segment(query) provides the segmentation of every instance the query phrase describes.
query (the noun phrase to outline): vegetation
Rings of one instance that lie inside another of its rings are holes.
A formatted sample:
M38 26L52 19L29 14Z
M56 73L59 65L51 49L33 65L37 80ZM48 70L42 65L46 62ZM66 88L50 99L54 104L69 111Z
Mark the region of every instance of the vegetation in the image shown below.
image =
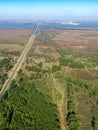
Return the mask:
M71 85L73 84L67 83L67 85L68 89L67 87L68 95L68 112L66 121L67 121L69 127L67 128L70 130L81 130L80 120L79 120L77 115L76 112L75 108L76 106L75 107L74 95L75 91L74 86Z
M24 128L30 130L58 130L60 129L58 116L57 115L57 111L56 106L46 101L46 100L43 94L37 91L37 90L33 82L26 80L27 76L26 78L25 75L21 83L20 84L15 80L13 80L10 86L10 90L4 95L0 102L0 114L2 118L2 124L0 128L0 130L10 129L11 130L24 130Z
M77 115L74 113L69 113L68 117L67 118L68 125L69 127L68 126L69 130L81 130L80 124L80 120L79 122Z
M82 63L74 61L74 59L70 59L60 58L60 65L64 66L68 66L72 68L84 68L85 67Z
M26 69L29 71L40 72L40 67L35 66L31 66L30 68L30 66L26 66Z
M65 30L53 29L41 29L41 32L36 39L34 45L32 48L26 60L26 62L23 63L21 69L18 71L18 76L16 77L16 79L11 82L10 88L8 91L7 90L3 97L0 99L0 130L60 130L61 121L63 122L63 125L67 125L68 126L68 130L98 130L98 51L95 52L94 50L98 50L97 45L92 43L96 43L96 40L95 41L93 41L95 38L91 37L91 35L94 36L96 33L94 33L94 28L93 31L90 30L89 33L92 33L90 34L90 39L88 39L89 36L86 37L84 34L86 30L74 30L76 31L75 35L70 35L70 38L69 37L67 42L67 38L66 38L66 41L64 40L66 36L69 36L70 33L73 34L73 30L68 30L68 35L65 36L65 33L63 33L63 31L65 32ZM0 51L0 57L2 60L0 60L0 85L2 86L8 77L10 69L13 67L13 59L15 60L20 55L22 48L20 50L17 50L15 52L9 48L9 50L4 49L2 51ZM74 43L75 40L77 39L73 37L78 36L80 39L78 38L77 43ZM20 42L18 42L19 46L22 47L22 45L20 46ZM91 46L88 46L89 45L89 41ZM63 39L63 34L64 34L64 39ZM67 34L67 30L66 30L66 34ZM60 35L61 35L61 39L60 39ZM86 42L86 39L88 42ZM83 43L82 45L80 43ZM96 45L95 48L93 48ZM10 57L10 58L7 58L7 57ZM96 36L98 36L98 34ZM93 46L91 44L93 44Z
M8 52L10 51L6 52L8 51L2 51L1 53L3 57L14 56L19 56L20 54L20 52L18 51L15 52L13 51Z
M1 60L0 63L0 88L1 90L1 86L4 84L8 77L8 72L13 66L10 58L5 58Z
M60 71L61 70L61 66L57 65L53 65L55 66L52 66L52 72Z
M0 74L0 85L3 85L8 77L8 76L5 72L3 75L2 73L2 77Z
M94 122L94 130L97 130L98 128L98 120L95 119Z
M11 63L11 59L9 58L4 58L4 59L0 61L0 69L4 69L3 68L7 71L6 72L10 70L13 66Z

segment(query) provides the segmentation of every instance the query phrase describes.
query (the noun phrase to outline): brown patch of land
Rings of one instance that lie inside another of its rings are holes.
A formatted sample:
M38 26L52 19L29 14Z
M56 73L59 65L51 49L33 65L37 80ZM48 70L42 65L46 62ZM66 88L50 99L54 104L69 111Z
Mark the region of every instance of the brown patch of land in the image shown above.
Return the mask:
M98 66L97 67L96 65L95 70L98 70Z
M89 29L85 30L62 30L62 32L60 31L61 32L54 37L52 39L55 44L56 45L60 47L62 47L66 49L70 49L74 51L88 52L89 54L89 52L92 53L98 53L98 31L97 33L96 29Z
M94 75L92 75L92 73L87 70L81 69L72 69L70 72L70 74L74 76L82 79L93 80L94 79Z
M9 29L5 28L4 29L0 28L0 52L21 52L23 49L25 45L28 41L30 36L33 34L34 30L35 29L23 28L13 28Z
M22 43L22 44L26 43L31 35L33 34L34 30L35 29L21 28L17 28L5 29L1 29L0 27L0 44L4 44L9 43L10 44L11 43L15 44L13 43L18 44Z
M23 46L14 44L7 44L9 45L4 44L0 44L0 51L5 51L3 52L7 51L6 52L8 51L13 52L21 51L23 48Z

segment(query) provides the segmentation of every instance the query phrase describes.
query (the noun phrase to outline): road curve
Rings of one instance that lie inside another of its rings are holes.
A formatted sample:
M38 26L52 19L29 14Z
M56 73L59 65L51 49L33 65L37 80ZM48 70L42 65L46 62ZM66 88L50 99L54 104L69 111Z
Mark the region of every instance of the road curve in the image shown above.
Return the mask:
M14 79L21 66L25 59L33 44L37 34L37 32L39 28L39 25L41 24L38 24L35 30L35 31L29 39L28 42L25 47L17 62L12 71L9 77L2 88L0 92L0 96L1 98L6 91L7 90L8 90L10 83L12 80L13 79Z

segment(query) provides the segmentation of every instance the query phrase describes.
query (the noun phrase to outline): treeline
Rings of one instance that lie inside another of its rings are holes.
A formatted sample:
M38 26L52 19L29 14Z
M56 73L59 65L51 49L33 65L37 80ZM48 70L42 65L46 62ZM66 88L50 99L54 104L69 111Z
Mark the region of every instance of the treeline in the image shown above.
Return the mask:
M1 71L0 69L1 73L3 71L3 67L6 71L7 73L13 66L11 62L11 59L9 58L5 58L1 60L0 63L0 67Z
M12 52L11 50L11 52L7 51L1 51L2 56L6 57L11 56L20 56L20 51L16 51Z
M7 79L8 77L7 73L4 73L0 75L0 85L3 85Z
M75 61L75 60L71 58L72 59L68 58L65 58L63 57L59 59L60 65L64 66L68 66L72 68L84 68L85 67L81 62L77 61Z
M98 130L98 121L94 116L92 119L92 125L94 129L94 130Z
M26 66L26 68L28 71L32 71L37 72L37 73L41 71L42 66L42 62L37 63L36 65L30 66Z
M29 81L24 75L20 84L19 81L17 81L13 80L10 86L10 90L6 92L0 102L0 119L2 123L0 127L0 130L60 130L59 121L57 113L57 109L55 105L48 102L46 100L43 94L37 90L33 82Z
M67 87L68 97L68 102L67 106L68 112L66 120L67 121L68 129L71 130L81 130L81 126L80 121L78 118L77 113L75 111L75 104L74 99L75 101L74 96L75 88L74 87L71 83L67 83Z
M76 112L75 97L76 93L78 93L78 94L82 92L88 93L88 97L94 101L96 105L92 106L94 107L88 106L89 107L90 107L93 119L90 119L91 126L93 130L97 130L98 128L98 117L97 110L98 106L97 108L98 101L97 103L98 99L97 101L98 97L98 90L97 86L93 86L95 85L91 82L89 80L88 82L85 80L81 80L75 77L73 77L69 76L71 77L66 77L67 86L68 96L68 105L67 103L68 112L66 120L68 124L69 128L69 130L73 130L74 127L75 129L76 130L81 130L81 126L83 126L80 124L83 123L81 119L81 123L80 122L80 121ZM85 106L84 107L85 109Z
M8 74L7 73L13 66L11 62L11 59L9 58L5 58L1 60L0 63L0 85L3 85L8 77Z
M88 91L89 93L89 97L95 98L93 97L98 98L98 90L96 86L94 86L92 82L84 80L82 80L76 77L71 76L67 76L69 77L66 77L66 81L75 85L75 86L79 86L80 87L76 87L75 90L77 92L79 92L81 89L82 88Z

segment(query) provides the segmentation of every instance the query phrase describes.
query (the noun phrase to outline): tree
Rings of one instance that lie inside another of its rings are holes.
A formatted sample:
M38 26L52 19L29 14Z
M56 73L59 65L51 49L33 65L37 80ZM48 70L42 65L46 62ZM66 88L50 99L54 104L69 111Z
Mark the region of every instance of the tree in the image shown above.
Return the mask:
M52 66L52 72L55 72L61 70L61 66L57 65L53 65L55 66Z

